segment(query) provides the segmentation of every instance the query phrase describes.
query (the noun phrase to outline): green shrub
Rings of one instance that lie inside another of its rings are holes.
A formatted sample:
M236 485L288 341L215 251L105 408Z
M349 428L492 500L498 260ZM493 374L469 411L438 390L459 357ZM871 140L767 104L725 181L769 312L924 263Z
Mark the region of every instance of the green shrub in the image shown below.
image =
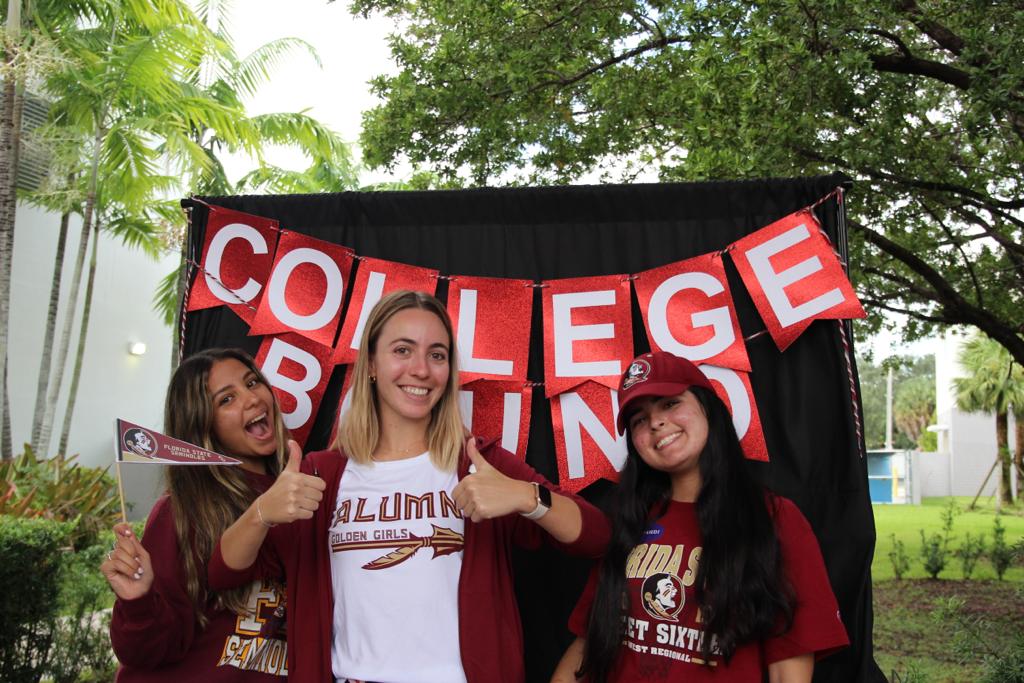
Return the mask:
M25 519L3 515L0 519L0 584L6 588L0 596L0 673L0 680L9 683L36 682L43 672L53 644L52 625L58 614L62 550L67 544L72 525L40 519Z
M994 519L993 541L988 553L989 560L999 580L1003 579L1005 573L1015 560L1016 553L1013 547L1007 544L1005 536L1006 530L1002 524L998 515Z
M955 518L959 513L955 502L951 499L941 514L942 523L942 533L933 533L926 536L925 531L920 529L922 542L921 553L925 570L932 579L937 579L939 574L944 570L948 562L949 554L949 543L952 538L952 529Z
M66 553L62 564L61 585L59 606L61 616L54 621L52 652L47 664L47 672L55 683L74 683L83 679L94 681L111 681L117 664L113 660L109 637L110 611L103 608L110 607L111 595L108 584L97 568L113 542L113 534L109 531L102 535L98 544L74 553Z
M86 547L95 543L100 532L111 527L120 520L119 498L115 480L103 469L82 466L75 462L77 456L38 459L27 443L23 454L11 460L0 462L0 514L21 517L34 517L75 522L70 541L75 548Z
M978 561L985 553L984 533L975 538L967 531L964 541L954 553L961 561L962 574L964 579L970 579L972 573Z
M892 542L892 549L889 551L888 556L892 564L894 576L897 580L902 579L903 575L909 570L910 562L904 543L896 538L895 534L891 534Z

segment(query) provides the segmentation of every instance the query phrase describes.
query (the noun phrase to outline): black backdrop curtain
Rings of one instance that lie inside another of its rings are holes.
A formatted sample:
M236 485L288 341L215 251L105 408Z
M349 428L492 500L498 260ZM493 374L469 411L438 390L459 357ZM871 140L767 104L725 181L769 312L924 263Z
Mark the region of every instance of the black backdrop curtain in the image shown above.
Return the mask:
M849 180L841 174L811 178L712 183L590 186L415 192L385 192L314 195L205 197L181 202L193 212L187 250L197 261L204 240L207 212L204 202L277 220L281 227L353 248L357 254L438 269L442 275L490 276L539 280L636 272L721 249L737 239L815 201ZM875 537L863 449L853 421L860 401L851 397L848 361L836 321L817 321L783 354L766 333L747 342L752 381L771 462L749 464L767 486L794 501L806 515L817 535L853 646L819 663L814 681L884 681L873 660L870 567ZM570 639L565 624L587 571L585 564L542 551L517 555L517 587L525 634L528 680L545 682ZM184 354L214 346L239 346L255 354L262 339L247 336L248 326L225 307L189 313L184 323ZM527 461L551 480L558 481L549 404L536 389ZM325 447L345 370L338 365L333 373L306 450ZM726 259L730 285L744 337L765 329L731 262ZM833 198L815 210L823 226L841 253L847 244L841 206ZM540 290L536 290L528 378L543 381ZM601 480L582 493L597 505L606 505L611 485ZM649 349L635 297L633 307L636 354ZM442 279L437 295L444 300L447 287Z

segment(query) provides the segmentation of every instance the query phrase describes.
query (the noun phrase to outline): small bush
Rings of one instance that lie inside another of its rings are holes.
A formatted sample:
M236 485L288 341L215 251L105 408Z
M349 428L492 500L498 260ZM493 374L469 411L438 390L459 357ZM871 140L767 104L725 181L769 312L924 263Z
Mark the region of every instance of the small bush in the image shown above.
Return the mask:
M892 564L894 576L898 580L902 579L903 575L909 570L910 562L904 543L900 540L896 539L895 534L891 534L892 542L892 549L889 551L888 556Z
M1005 573L1014 562L1016 553L1013 547L1007 544L1005 536L1006 530L1002 524L998 514L994 520L993 541L988 553L989 560L999 580L1003 579Z
M44 671L53 643L52 625L58 614L62 550L67 544L72 525L39 519L24 519L3 515L0 533L0 584L6 588L0 596L0 680L8 683L37 682Z
M955 517L959 514L959 510L956 506L955 502L951 499L941 514L942 523L942 533L933 533L926 536L925 531L920 529L922 542L921 553L925 570L932 579L937 579L939 574L945 569L949 558L949 543L952 538L952 529Z
M120 520L119 498L115 480L103 469L82 466L75 462L76 456L38 459L30 446L26 444L23 454L14 459L0 462L0 514L29 518L38 517L62 521L73 521L74 525L70 541L75 548L86 547L95 543L100 532L111 527Z
M78 552L65 554L61 577L60 608L61 616L54 621L53 634L54 645L47 666L48 675L52 677L54 683L74 683L83 679L98 681L111 681L117 664L113 660L109 637L110 611L103 608L109 606L111 592L98 567L113 541L113 535L108 532L101 536L100 543Z
M961 561L962 577L969 580L978 561L985 553L985 549L984 534L974 537L967 531L964 541L954 553Z

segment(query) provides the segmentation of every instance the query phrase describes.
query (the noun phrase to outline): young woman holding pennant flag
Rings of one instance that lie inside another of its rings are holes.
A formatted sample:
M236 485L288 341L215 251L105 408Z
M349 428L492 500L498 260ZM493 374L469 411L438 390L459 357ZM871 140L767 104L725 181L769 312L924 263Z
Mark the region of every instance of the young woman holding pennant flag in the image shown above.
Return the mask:
M199 680L220 683L284 682L288 674L284 628L284 592L280 572L264 580L225 590L211 590L207 584L206 565L220 536L274 481L290 448L294 470L302 456L296 443L288 440L278 406L267 381L249 355L239 349L201 351L182 362L171 379L166 398L165 431L171 436L240 460L242 465L230 467L195 465L167 468L167 493L159 499L150 514L142 540L136 538L128 524L115 525L116 544L100 568L117 596L111 626L111 642L121 665L117 678L121 683Z
M810 683L815 659L845 646L848 642L813 531L794 503L765 491L748 472L730 413L704 374L693 363L663 351L638 356L620 380L618 432L628 432L628 457L618 486L612 516L613 538L603 563L594 571L570 620L570 629L578 635L557 668L551 683L656 681Z
M522 636L511 571L512 545L535 548L546 542L569 552L594 557L603 552L610 531L604 515L583 500L560 491L521 460L492 443L466 437L458 407L458 372L451 324L444 306L432 296L403 290L383 298L368 316L351 382L351 407L344 413L333 450L307 455L301 470L320 475L327 484L324 499L297 491L282 497L271 487L225 534L209 565L211 586L236 585L283 563L287 571L289 609L299 617L288 622L292 681L319 683L326 681L452 681L521 683L524 679Z

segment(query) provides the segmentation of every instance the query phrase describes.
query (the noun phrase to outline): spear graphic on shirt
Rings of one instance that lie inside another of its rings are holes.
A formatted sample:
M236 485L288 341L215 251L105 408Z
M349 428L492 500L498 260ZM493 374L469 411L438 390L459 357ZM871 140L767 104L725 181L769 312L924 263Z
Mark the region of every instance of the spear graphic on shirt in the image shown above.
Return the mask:
M433 532L428 538L412 535L407 539L388 539L382 540L341 542L332 544L332 551L337 552L352 550L395 548L392 551L364 565L362 569L375 570L395 566L411 557L421 548L432 548L434 552L432 559L460 551L463 547L463 536L455 531L432 524Z

